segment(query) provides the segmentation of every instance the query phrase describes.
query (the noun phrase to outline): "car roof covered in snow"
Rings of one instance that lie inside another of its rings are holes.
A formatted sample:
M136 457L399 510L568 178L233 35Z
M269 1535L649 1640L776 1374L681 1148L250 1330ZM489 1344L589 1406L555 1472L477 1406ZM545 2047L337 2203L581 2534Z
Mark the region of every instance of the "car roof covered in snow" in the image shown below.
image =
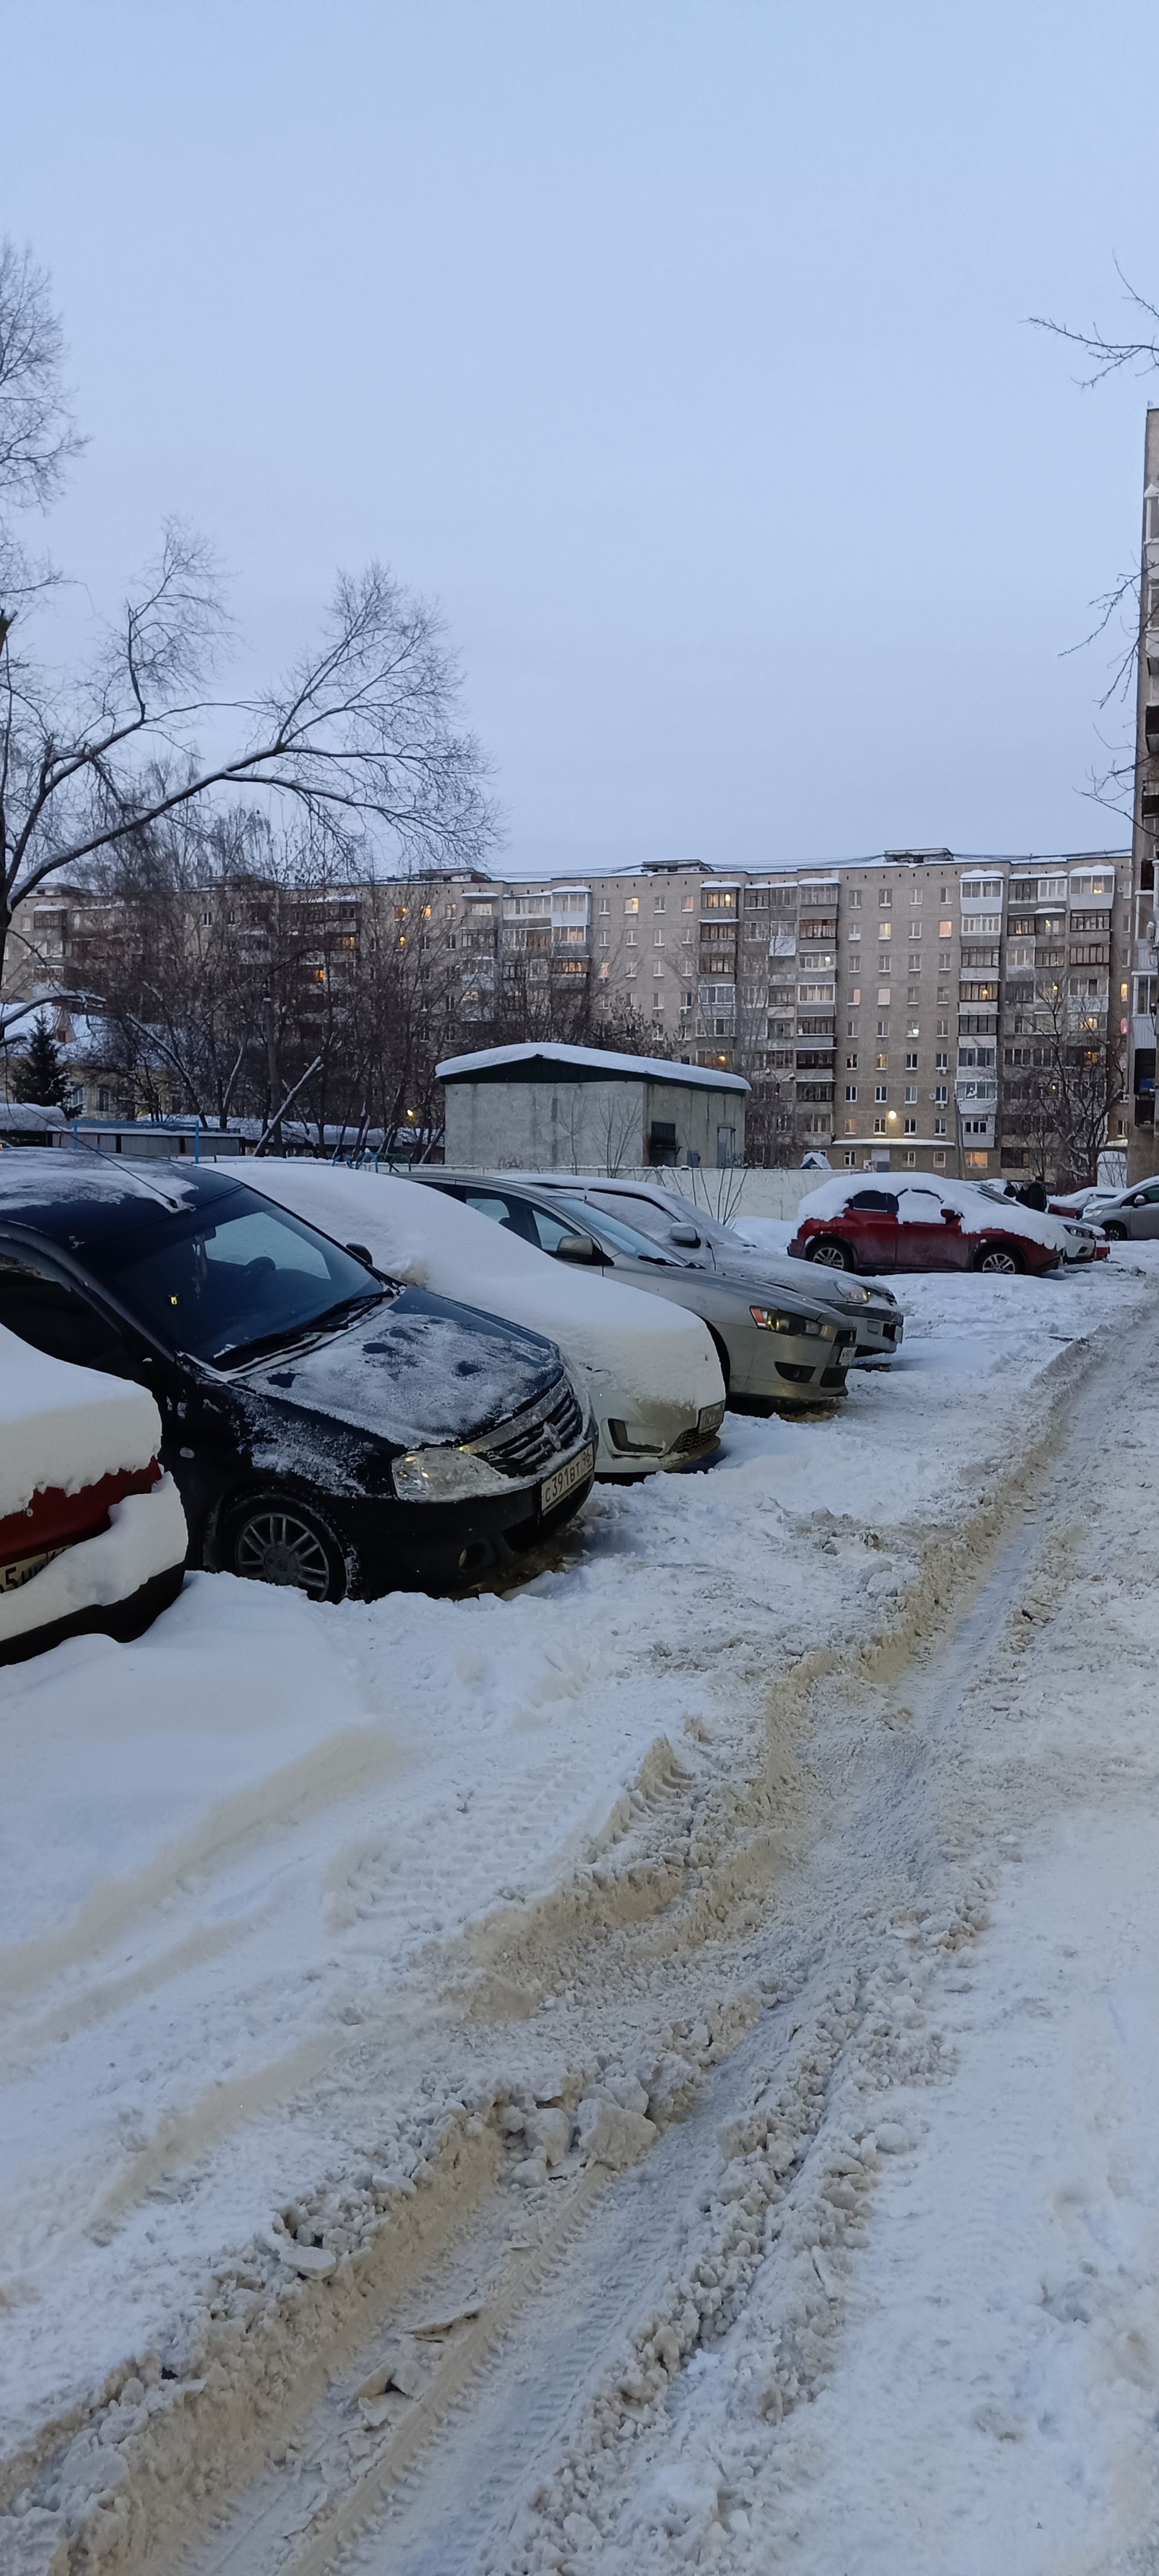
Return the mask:
M866 1191L896 1199L898 1219L902 1224L936 1221L946 1206L959 1211L965 1229L970 1232L1008 1232L1057 1250L1067 1243L1063 1221L1029 1209L992 1186L918 1173L862 1172L836 1177L801 1199L797 1210L798 1221L810 1219L828 1220L841 1215L854 1199Z

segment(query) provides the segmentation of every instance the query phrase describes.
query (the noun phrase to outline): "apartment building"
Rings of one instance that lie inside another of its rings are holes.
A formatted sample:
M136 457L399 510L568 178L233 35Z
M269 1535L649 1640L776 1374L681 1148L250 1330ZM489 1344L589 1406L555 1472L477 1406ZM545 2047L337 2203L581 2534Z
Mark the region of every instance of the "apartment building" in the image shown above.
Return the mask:
M650 862L639 872L498 888L487 900L495 937L494 973L504 952L521 952L531 974L590 978L595 1042L601 1017L630 1003L654 1034L688 1060L743 1072L778 1101L774 1117L788 1148L819 1148L850 1167L1019 1173L1034 1161L1036 1093L1051 1045L1095 1053L1104 1049L1120 1014L1131 901L1125 853L1045 859L966 858L941 849L892 852L826 869L723 872ZM1125 1134L1125 1121L1112 1112L1112 1141Z
M1129 1179L1148 1177L1159 1167L1159 1146L1155 1125L1156 1010L1159 993L1159 961L1157 957L1155 864L1159 816L1159 409L1151 408L1146 414L1140 612L1140 642L1137 677L1130 940L1128 961L1131 1119L1128 1164Z
M728 870L649 861L637 872L544 878L532 883L449 875L290 897L299 970L308 974L316 937L323 979L354 971L361 950L385 937L407 958L420 1011L428 991L464 1046L545 1033L620 1044L626 1014L639 1023L644 1043L703 1066L743 1073L753 1086L749 1130L755 1149L789 1161L821 1149L840 1167L1024 1174L1041 1160L1045 1109L1059 1052L1097 1064L1141 1029L1154 1003L1154 955L1137 917L1148 899L1123 853L981 858L919 848L821 867ZM60 886L13 921L6 989L31 994L83 984L86 961L111 934L108 913L83 890ZM253 946L270 938L260 885L214 894L229 905L228 939ZM1128 1111L1111 1106L1109 1141L1126 1140ZM1134 1044L1135 1084L1147 1081L1145 1046Z

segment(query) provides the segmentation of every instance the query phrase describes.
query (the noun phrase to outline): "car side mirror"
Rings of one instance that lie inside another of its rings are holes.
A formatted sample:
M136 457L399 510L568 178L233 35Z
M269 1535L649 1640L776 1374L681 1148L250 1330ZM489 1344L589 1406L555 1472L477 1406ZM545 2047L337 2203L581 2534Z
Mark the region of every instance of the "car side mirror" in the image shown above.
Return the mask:
M348 1242L344 1247L348 1254L368 1270L372 1270L374 1266L373 1257L368 1247L356 1242Z
M675 1225L670 1228L670 1239L673 1244L681 1248L699 1248L702 1239L697 1230L692 1225Z
M961 1212L955 1208L943 1207L941 1213L943 1221L949 1225L961 1225Z
M562 1236L555 1248L555 1257L575 1263L601 1263L604 1257L600 1247L590 1236L578 1232Z

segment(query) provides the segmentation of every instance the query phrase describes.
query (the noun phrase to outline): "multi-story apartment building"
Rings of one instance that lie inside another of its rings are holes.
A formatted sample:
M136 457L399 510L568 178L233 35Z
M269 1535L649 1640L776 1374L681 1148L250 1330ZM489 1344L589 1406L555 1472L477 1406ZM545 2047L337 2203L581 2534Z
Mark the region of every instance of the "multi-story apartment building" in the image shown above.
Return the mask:
M1017 1174L1040 1162L1052 1075L1061 1053L1098 1064L1126 1044L1132 971L1138 1032L1142 969L1128 965L1133 904L1125 853L1053 858L971 858L923 848L822 867L723 870L652 861L638 871L516 882L455 875L290 896L295 955L308 976L316 938L322 980L351 971L371 940L387 937L412 961L412 996L437 995L442 1026L480 1039L549 1029L616 1041L630 1013L642 1038L681 1058L743 1072L754 1085L753 1127L784 1160L821 1148L837 1165ZM111 934L109 919L85 892L62 886L13 923L7 989L27 993L84 986L86 964ZM260 943L269 936L261 887L215 890L231 943ZM1127 1132L1110 1083L1110 1142ZM208 910L191 927L213 929Z
M1146 414L1140 612L1135 741L1130 952L1126 967L1130 1054L1131 1125L1128 1164L1129 1178L1147 1177L1159 1167L1159 1145L1155 1123L1156 1007L1159 984L1156 931L1156 844L1159 833L1159 409L1151 408Z
M591 985L596 1042L600 1018L630 1003L663 1043L689 1059L735 1068L778 1097L776 1117L787 1145L824 1148L839 1164L1018 1173L1035 1159L1035 1086L1051 1044L1100 1054L1114 1038L1129 920L1126 856L1100 853L1053 859L967 859L943 850L919 850L820 869L713 871L652 862L638 872L498 888L485 902L494 924L496 970L505 951L526 956L529 977L586 976ZM1126 1130L1112 1109L1112 1142Z

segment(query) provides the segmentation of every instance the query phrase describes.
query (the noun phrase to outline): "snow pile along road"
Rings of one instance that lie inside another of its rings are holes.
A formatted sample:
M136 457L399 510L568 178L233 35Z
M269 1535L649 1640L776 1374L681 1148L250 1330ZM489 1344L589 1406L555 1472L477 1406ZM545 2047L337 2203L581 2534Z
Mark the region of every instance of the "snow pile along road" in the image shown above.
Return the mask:
M6 2502L25 2546L90 2550L90 2563L158 2568L261 2449L298 2382L527 2167L515 2189L546 2247L553 2196L645 2153L764 2010L751 1946L789 1826L811 1794L794 1733L810 1678L826 1668L867 1677L938 1616L1023 1461L1052 1432L1095 1333L1113 1339L1154 1296L1155 1265L1136 1253L1057 1281L951 1278L900 1282L908 1325L891 1373L855 1374L846 1406L817 1425L732 1421L710 1471L601 1492L568 1535L558 1569L508 1597L328 1606L197 1576L161 1623L128 1649L82 1640L1 1679L0 2000L4 2014L2 2407L11 2432ZM292 2474L299 2528L332 2510L407 2396L352 2400L328 2507L283 2439L279 2480ZM854 2006L829 1999L830 2047Z

